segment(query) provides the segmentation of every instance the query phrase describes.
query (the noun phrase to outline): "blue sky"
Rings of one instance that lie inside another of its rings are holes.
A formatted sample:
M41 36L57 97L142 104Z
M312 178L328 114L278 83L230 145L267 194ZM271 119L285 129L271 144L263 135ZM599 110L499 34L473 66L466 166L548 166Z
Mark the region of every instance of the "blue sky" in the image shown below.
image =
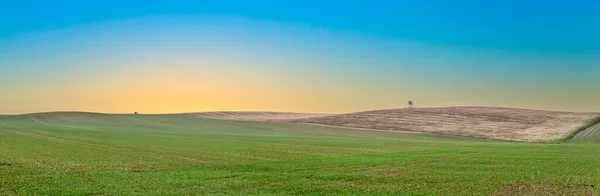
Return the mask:
M502 50L555 53L586 53L598 51L600 47L600 24L599 17L600 1L471 1L466 0L450 1L322 1L237 1L233 0L215 1L113 1L27 1L3 0L0 4L0 17L4 18L0 23L0 37L9 37L24 33L55 29L67 28L72 26L104 21L110 21L149 16L177 16L204 15L248 18L312 26L338 31L358 33L373 36L417 41L437 44L489 48Z
M409 99L426 106L482 105L578 111L600 111L600 91L591 91L600 81L600 32L600 1L437 1L233 1L32 1L0 0L0 89L9 95L0 98L0 113L17 113L56 110L89 110L105 112L123 112L136 109L142 112L182 112L212 110L267 110L317 112L348 112L360 110L397 107ZM172 85L195 84L177 89L169 96L135 105L134 98L151 94L151 84L161 86L170 92ZM199 104L193 100L209 100L207 94L218 95L213 104ZM233 96L255 101L240 102ZM146 77L139 80L131 80L131 76ZM72 99L72 94L80 95L81 99ZM206 87L208 82L220 88ZM150 89L146 93L137 89Z

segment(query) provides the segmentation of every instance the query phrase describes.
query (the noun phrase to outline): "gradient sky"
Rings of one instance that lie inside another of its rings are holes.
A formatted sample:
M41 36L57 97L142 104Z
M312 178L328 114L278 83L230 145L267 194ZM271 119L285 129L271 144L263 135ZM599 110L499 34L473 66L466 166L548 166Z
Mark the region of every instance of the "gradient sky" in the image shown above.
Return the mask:
M235 1L231 0L209 1L52 1L0 0L0 113L7 114L52 111L73 111L162 113L225 110L255 110L337 113L376 109L403 107L409 99L419 107L474 105L577 111L600 111L600 1L506 1L438 1L432 0L410 1Z

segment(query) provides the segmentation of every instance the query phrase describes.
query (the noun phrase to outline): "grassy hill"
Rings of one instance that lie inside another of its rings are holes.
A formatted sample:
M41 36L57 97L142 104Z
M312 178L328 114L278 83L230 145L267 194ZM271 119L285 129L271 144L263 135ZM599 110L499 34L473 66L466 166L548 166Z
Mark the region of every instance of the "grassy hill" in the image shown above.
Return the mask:
M228 112L224 111L219 112L208 112L194 113L190 113L182 114L191 117L224 120L228 120L251 121L269 121L274 122L300 119L307 118L321 117L333 115L331 114L305 113L276 112L236 112L230 111Z
M593 138L585 143L553 144L539 144L506 142L424 133L419 134L371 131L273 122L253 122L229 121L195 118L183 115L118 115L66 112L10 116L0 116L0 195L38 194L43 195L170 195L245 194L277 195L292 194L315 195L330 194L429 194L444 195L467 194L514 195L564 194L600 195L600 147ZM600 134L594 133L585 137L599 138Z
M574 135L573 136L570 141L574 143L586 143L591 144L596 143L600 143L600 117L598 117L590 120L590 121L586 124L591 125L579 132Z

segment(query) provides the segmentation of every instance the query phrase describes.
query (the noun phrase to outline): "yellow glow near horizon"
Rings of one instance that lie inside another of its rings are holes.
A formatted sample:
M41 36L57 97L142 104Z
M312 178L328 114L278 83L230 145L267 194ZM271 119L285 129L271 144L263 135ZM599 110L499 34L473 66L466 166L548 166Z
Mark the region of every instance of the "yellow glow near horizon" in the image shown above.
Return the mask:
M198 24L197 19L177 19L178 24L167 20L147 20L106 23L23 36L10 42L1 42L12 52L0 54L0 114L6 114L54 111L81 111L119 113L170 113L232 110L243 111L275 111L340 113L402 107L411 99L419 107L429 107L473 105L575 111L600 111L600 91L592 90L599 81L594 74L599 71L594 57L558 57L533 54L515 54L499 51L465 49L367 37L260 23L227 23L223 26L218 26L222 21ZM564 69L564 65L579 65L580 69Z

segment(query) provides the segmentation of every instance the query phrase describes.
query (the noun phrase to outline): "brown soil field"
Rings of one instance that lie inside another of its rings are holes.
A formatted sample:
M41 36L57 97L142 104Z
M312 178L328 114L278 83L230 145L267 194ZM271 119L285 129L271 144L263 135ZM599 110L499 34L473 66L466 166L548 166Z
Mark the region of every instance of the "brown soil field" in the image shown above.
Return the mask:
M219 112L213 112L191 113L187 113L183 115L192 117L213 119L224 120L229 120L252 121L282 121L297 120L305 118L320 117L330 116L332 114L299 113L277 112L226 112L223 111Z
M549 111L505 108L481 107L450 107L446 108L416 108L381 110L361 112L356 113L286 120L290 122L316 124L332 126L373 129L396 131L403 131L437 133L466 136L489 139L532 142L549 142L565 138L598 114Z

